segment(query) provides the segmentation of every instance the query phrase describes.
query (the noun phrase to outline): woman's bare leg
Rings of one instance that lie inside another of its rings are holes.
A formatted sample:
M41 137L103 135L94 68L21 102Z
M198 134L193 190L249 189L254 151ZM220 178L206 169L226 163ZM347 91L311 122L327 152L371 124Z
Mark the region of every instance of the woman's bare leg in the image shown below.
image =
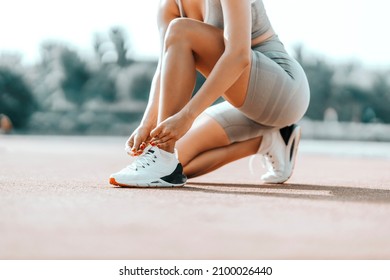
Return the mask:
M210 172L226 164L239 159L256 153L260 145L262 137L258 137L245 141L231 144L223 128L213 119L203 113L197 120L187 134L177 142L177 147L179 155L179 158L184 167L184 172L189 178L199 176Z
M206 174L219 168L229 163L242 158L255 154L257 151L261 142L262 137L259 137L241 142L234 143L227 146L221 147L206 151L196 157L186 165L184 167L184 172L188 178L191 178Z
M189 101L194 87L197 68L205 77L210 73L224 51L224 42L222 30L195 20L180 18L171 22L166 34L161 73L161 81L159 111L158 121L160 122L180 111ZM224 93L233 104L241 105L245 99L250 70L248 67L229 91L234 94ZM163 146L162 149L172 152L175 146L175 142L169 142L168 146Z

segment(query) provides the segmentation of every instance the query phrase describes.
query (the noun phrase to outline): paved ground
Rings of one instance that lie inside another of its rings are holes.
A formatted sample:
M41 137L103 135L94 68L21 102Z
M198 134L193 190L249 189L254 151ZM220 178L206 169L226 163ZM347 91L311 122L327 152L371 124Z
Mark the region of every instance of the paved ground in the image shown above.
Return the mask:
M109 173L118 170L128 163L129 159L122 151L125 138L85 137L62 137L0 136L0 259L358 259L390 259L390 144L362 144L302 141L294 175L288 184L277 186L261 184L258 179L263 170L259 167L256 176L248 172L248 159L244 159L223 168L211 174L189 181L185 187L173 189L146 189L114 188L107 183Z

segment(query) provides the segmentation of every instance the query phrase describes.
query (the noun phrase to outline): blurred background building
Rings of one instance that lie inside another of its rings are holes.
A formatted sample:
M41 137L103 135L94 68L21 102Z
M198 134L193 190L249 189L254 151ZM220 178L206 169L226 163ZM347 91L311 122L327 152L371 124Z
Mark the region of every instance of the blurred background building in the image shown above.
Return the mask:
M137 1L62 1L56 2L43 0L31 1L15 0L0 4L2 15L0 19L0 129L1 133L40 134L127 135L137 125L145 108L159 52L159 40L156 25L156 11L159 0ZM381 0L373 0L369 2L346 0L311 1L307 0L285 1L263 0L275 29L291 54L301 63L307 73L312 93L310 106L302 122L305 126L304 136L310 138L390 141L390 45L384 29L390 26L386 13L390 7L388 3ZM197 89L204 79L198 74Z

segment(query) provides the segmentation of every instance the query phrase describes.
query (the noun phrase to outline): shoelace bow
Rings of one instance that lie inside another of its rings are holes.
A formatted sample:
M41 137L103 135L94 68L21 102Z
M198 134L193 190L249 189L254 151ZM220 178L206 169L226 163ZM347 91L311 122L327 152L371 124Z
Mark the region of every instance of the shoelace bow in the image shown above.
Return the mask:
M153 153L153 152L149 150L145 153L137 157L135 160L132 164L128 166L128 168L136 170L139 168L146 168L146 166L150 166L150 164L155 163L155 159L157 158Z

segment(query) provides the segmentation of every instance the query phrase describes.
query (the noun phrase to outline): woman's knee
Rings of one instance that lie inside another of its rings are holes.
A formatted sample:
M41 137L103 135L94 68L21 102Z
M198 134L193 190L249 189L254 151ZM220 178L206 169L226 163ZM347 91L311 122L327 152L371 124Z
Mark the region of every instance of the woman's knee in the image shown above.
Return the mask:
M165 35L164 45L166 49L173 45L181 44L184 45L190 45L190 36L192 20L191 19L183 18L178 18L173 20L172 20L169 25L167 31Z

